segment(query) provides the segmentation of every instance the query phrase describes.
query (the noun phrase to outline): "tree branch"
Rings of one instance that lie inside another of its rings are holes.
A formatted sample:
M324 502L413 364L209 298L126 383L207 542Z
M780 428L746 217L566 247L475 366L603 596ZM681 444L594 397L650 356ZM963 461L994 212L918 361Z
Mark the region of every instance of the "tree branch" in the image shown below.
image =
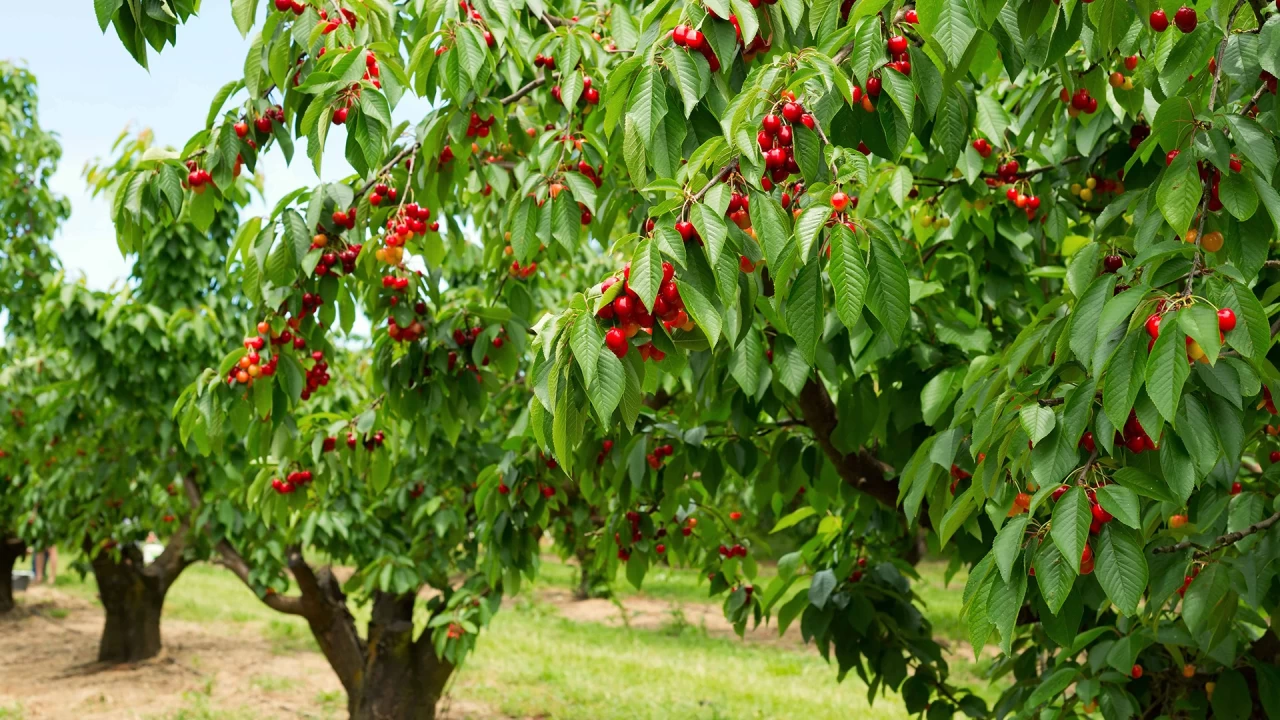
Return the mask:
M545 76L540 76L518 89L510 95L503 98L499 101L503 105L508 105L517 101L527 95L534 90L545 84L546 80Z
M1273 515L1249 526L1242 530L1220 536L1213 541L1208 548L1200 549L1196 552L1196 558L1203 558L1211 555L1216 552L1249 536L1266 530L1280 521L1280 511ZM1188 538L1174 545L1159 547L1152 550L1152 554L1163 554L1176 552L1193 547L1200 548Z
M811 378L806 383L798 397L799 406L806 425L812 429L815 440L832 463L844 481L889 508L897 510L898 483L886 477L894 470L865 449L846 455L835 447L831 438L838 421L835 406L820 380Z
M698 191L686 201L686 206L699 202L710 190L714 186L724 181L732 172L738 168L738 161L736 158L724 166Z

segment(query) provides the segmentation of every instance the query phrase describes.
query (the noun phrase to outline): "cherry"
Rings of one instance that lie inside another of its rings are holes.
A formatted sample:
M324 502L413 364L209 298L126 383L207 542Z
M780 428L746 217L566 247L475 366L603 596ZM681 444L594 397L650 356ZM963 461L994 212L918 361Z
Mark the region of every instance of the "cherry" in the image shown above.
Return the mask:
M1094 558L1091 546L1086 543L1085 547L1082 553L1080 565L1080 575L1086 575L1091 574L1094 569Z
M1139 62L1139 55L1133 55L1127 56L1124 60L1124 64L1127 70L1131 71L1135 70Z
M1079 445L1084 448L1088 452L1093 453L1096 448L1095 438L1091 431L1086 431L1082 436Z
M764 116L762 123L763 130L770 135L776 135L782 126L781 118L775 114L771 113Z
M1169 522L1171 528L1176 529L1180 528L1188 522L1188 517L1183 514L1175 514L1170 517Z
M906 37L899 35L888 37L887 46L890 53L897 55L907 51L908 43Z
M1114 516L1101 507L1101 505L1096 503L1091 505L1091 513L1094 520L1101 524L1105 524L1114 519Z
M1150 14L1149 21L1150 26L1155 32L1162 33L1167 29L1169 24L1168 17L1163 9L1156 9Z
M866 92L869 97L876 98L881 94L881 82L880 78L876 76L868 77L866 84Z
M609 329L605 336L605 341L608 348L620 359L625 356L629 348L629 344L625 335L619 327Z
M1143 666L1136 664L1132 667L1131 676L1135 679L1140 679L1143 675Z
M687 33L691 29L684 25L678 25L672 30L671 35L673 42L678 46L685 46L687 43Z
M243 121L235 123L233 127L236 134L239 138L245 138L248 133L248 124Z
M993 149L989 141L984 138L979 138L973 141L972 145L976 152L984 159L988 158L992 154Z
M740 270L744 273L748 274L753 273L755 269L755 264L745 255L740 256Z
M1111 254L1104 257L1104 270L1109 273L1115 273L1124 266L1123 257L1117 254Z
M909 24L918 24L919 20L917 11L915 9L907 10L904 16L905 21Z
M1238 173L1242 171L1243 166L1240 160L1234 157L1229 160L1229 167L1232 172Z
M1229 493L1232 496L1239 495L1242 491L1242 484L1237 481L1232 483Z
M675 229L680 235L683 241L687 242L693 238L696 234L696 230L691 222L687 221L679 221L675 223Z
M1237 325L1237 319L1233 310L1227 306L1218 310L1217 315L1219 328L1223 333L1233 331Z
M849 196L845 193L841 191L838 191L832 195L830 202L833 209L837 212L843 212L849 204L850 200Z
M1158 338L1159 334L1159 328L1161 317L1158 313L1154 313L1149 315L1145 322L1145 328L1150 337L1154 340Z
M349 114L348 108L342 107L334 111L332 122L336 125L341 125L345 123Z
M733 521L740 521L742 518L742 513L738 511L733 511L729 513L729 518Z
M800 104L793 102L788 102L783 105L782 112L783 116L789 123L793 123L799 122L801 117L804 113L804 108Z
M1059 487L1052 492L1051 497L1054 502L1058 501L1069 489L1069 486L1064 484Z
M705 40L704 34L695 29L688 29L686 33L686 46L693 50L699 50L703 47Z
M1184 5L1176 11L1174 19L1175 24L1180 31L1184 33L1191 33L1196 29L1198 22L1196 11L1192 8Z

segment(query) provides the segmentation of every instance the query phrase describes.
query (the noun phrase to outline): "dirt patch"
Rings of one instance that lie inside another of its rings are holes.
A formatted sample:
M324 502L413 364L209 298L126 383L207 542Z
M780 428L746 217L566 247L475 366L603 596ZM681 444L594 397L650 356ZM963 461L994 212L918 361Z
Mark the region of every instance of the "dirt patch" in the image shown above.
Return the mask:
M259 718L345 718L345 698L342 687L322 656L314 652L276 653L260 626L253 623L200 624L166 619L162 627L165 649L160 657L136 665L104 666L95 661L103 619L100 605L48 588L34 588L22 596L20 607L0 619L0 710L18 711L18 717L61 720L122 720L178 717ZM485 720L501 717L472 702L454 698L442 720Z

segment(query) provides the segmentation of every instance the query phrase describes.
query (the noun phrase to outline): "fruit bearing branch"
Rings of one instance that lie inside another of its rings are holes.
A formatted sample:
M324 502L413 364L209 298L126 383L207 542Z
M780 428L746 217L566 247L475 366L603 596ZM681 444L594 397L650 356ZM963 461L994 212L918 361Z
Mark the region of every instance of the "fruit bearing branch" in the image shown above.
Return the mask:
M1207 557L1227 546L1235 543L1249 536L1265 530L1280 522L1280 511L1267 518L1241 530L1220 536L1206 549L1199 550L1196 554L1197 559ZM1177 552L1196 545L1189 538L1174 545L1155 548L1152 554L1161 554Z

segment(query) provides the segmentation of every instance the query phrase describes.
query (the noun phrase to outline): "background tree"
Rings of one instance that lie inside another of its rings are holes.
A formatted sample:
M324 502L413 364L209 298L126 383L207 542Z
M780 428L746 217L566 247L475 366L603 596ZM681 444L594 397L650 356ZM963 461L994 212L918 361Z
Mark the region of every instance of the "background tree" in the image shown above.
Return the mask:
M1138 711L1240 717L1277 712L1274 609L1270 400L1278 376L1270 360L1274 271L1267 260L1280 210L1274 183L1278 20L1260 3L1060 3L957 0L669 4L479 3L331 6L238 0L231 7L241 32L255 32L243 79L218 96L209 124L183 151L200 198L223 192L238 156L305 137L315 166L332 132L360 178L298 191L240 237L250 296L268 316L263 342L295 317L309 346L322 345L335 311L315 323L302 293L363 310L375 324L370 409L353 420L361 433L385 427L395 462L369 463L367 489L411 482L402 465L439 432L469 453L498 437L503 452L449 508L475 526L477 565L494 593L536 566L536 538L565 483L607 514L596 552L637 584L658 559L701 565L734 623L795 622L840 669L900 695L910 712L1134 716ZM325 437L296 435L303 384L285 374L250 388L229 375L236 353L178 404L195 437L225 408L257 408L247 447L262 468L248 495L273 499L267 482ZM950 682L946 660L909 588L921 534L958 569L967 566L965 610L975 648L994 638L1003 652L992 677L1012 677L995 709ZM424 398L500 389L465 366L488 354L506 379L522 368L526 398L508 382L493 397L526 412L474 416ZM187 15L136 16L120 1L95 5L142 62L141 37L159 50ZM739 529L770 513L780 529L813 527L801 549L778 557L778 578L759 590L753 580L770 544ZM422 575L380 569L375 590L402 598L374 614L369 643L381 642L392 605L403 634ZM391 118L404 92L440 101L410 130ZM154 201L156 179L139 178L141 203L121 206L122 231ZM371 709L348 684L354 716L407 716L407 701ZM364 477L359 454L333 470L338 478ZM401 690L437 695L426 671ZM284 502L329 507L310 487ZM424 630L444 662L456 661L448 641ZM220 108L241 84L248 98L232 112ZM601 437L617 443L597 473ZM603 255L611 272L576 265Z

